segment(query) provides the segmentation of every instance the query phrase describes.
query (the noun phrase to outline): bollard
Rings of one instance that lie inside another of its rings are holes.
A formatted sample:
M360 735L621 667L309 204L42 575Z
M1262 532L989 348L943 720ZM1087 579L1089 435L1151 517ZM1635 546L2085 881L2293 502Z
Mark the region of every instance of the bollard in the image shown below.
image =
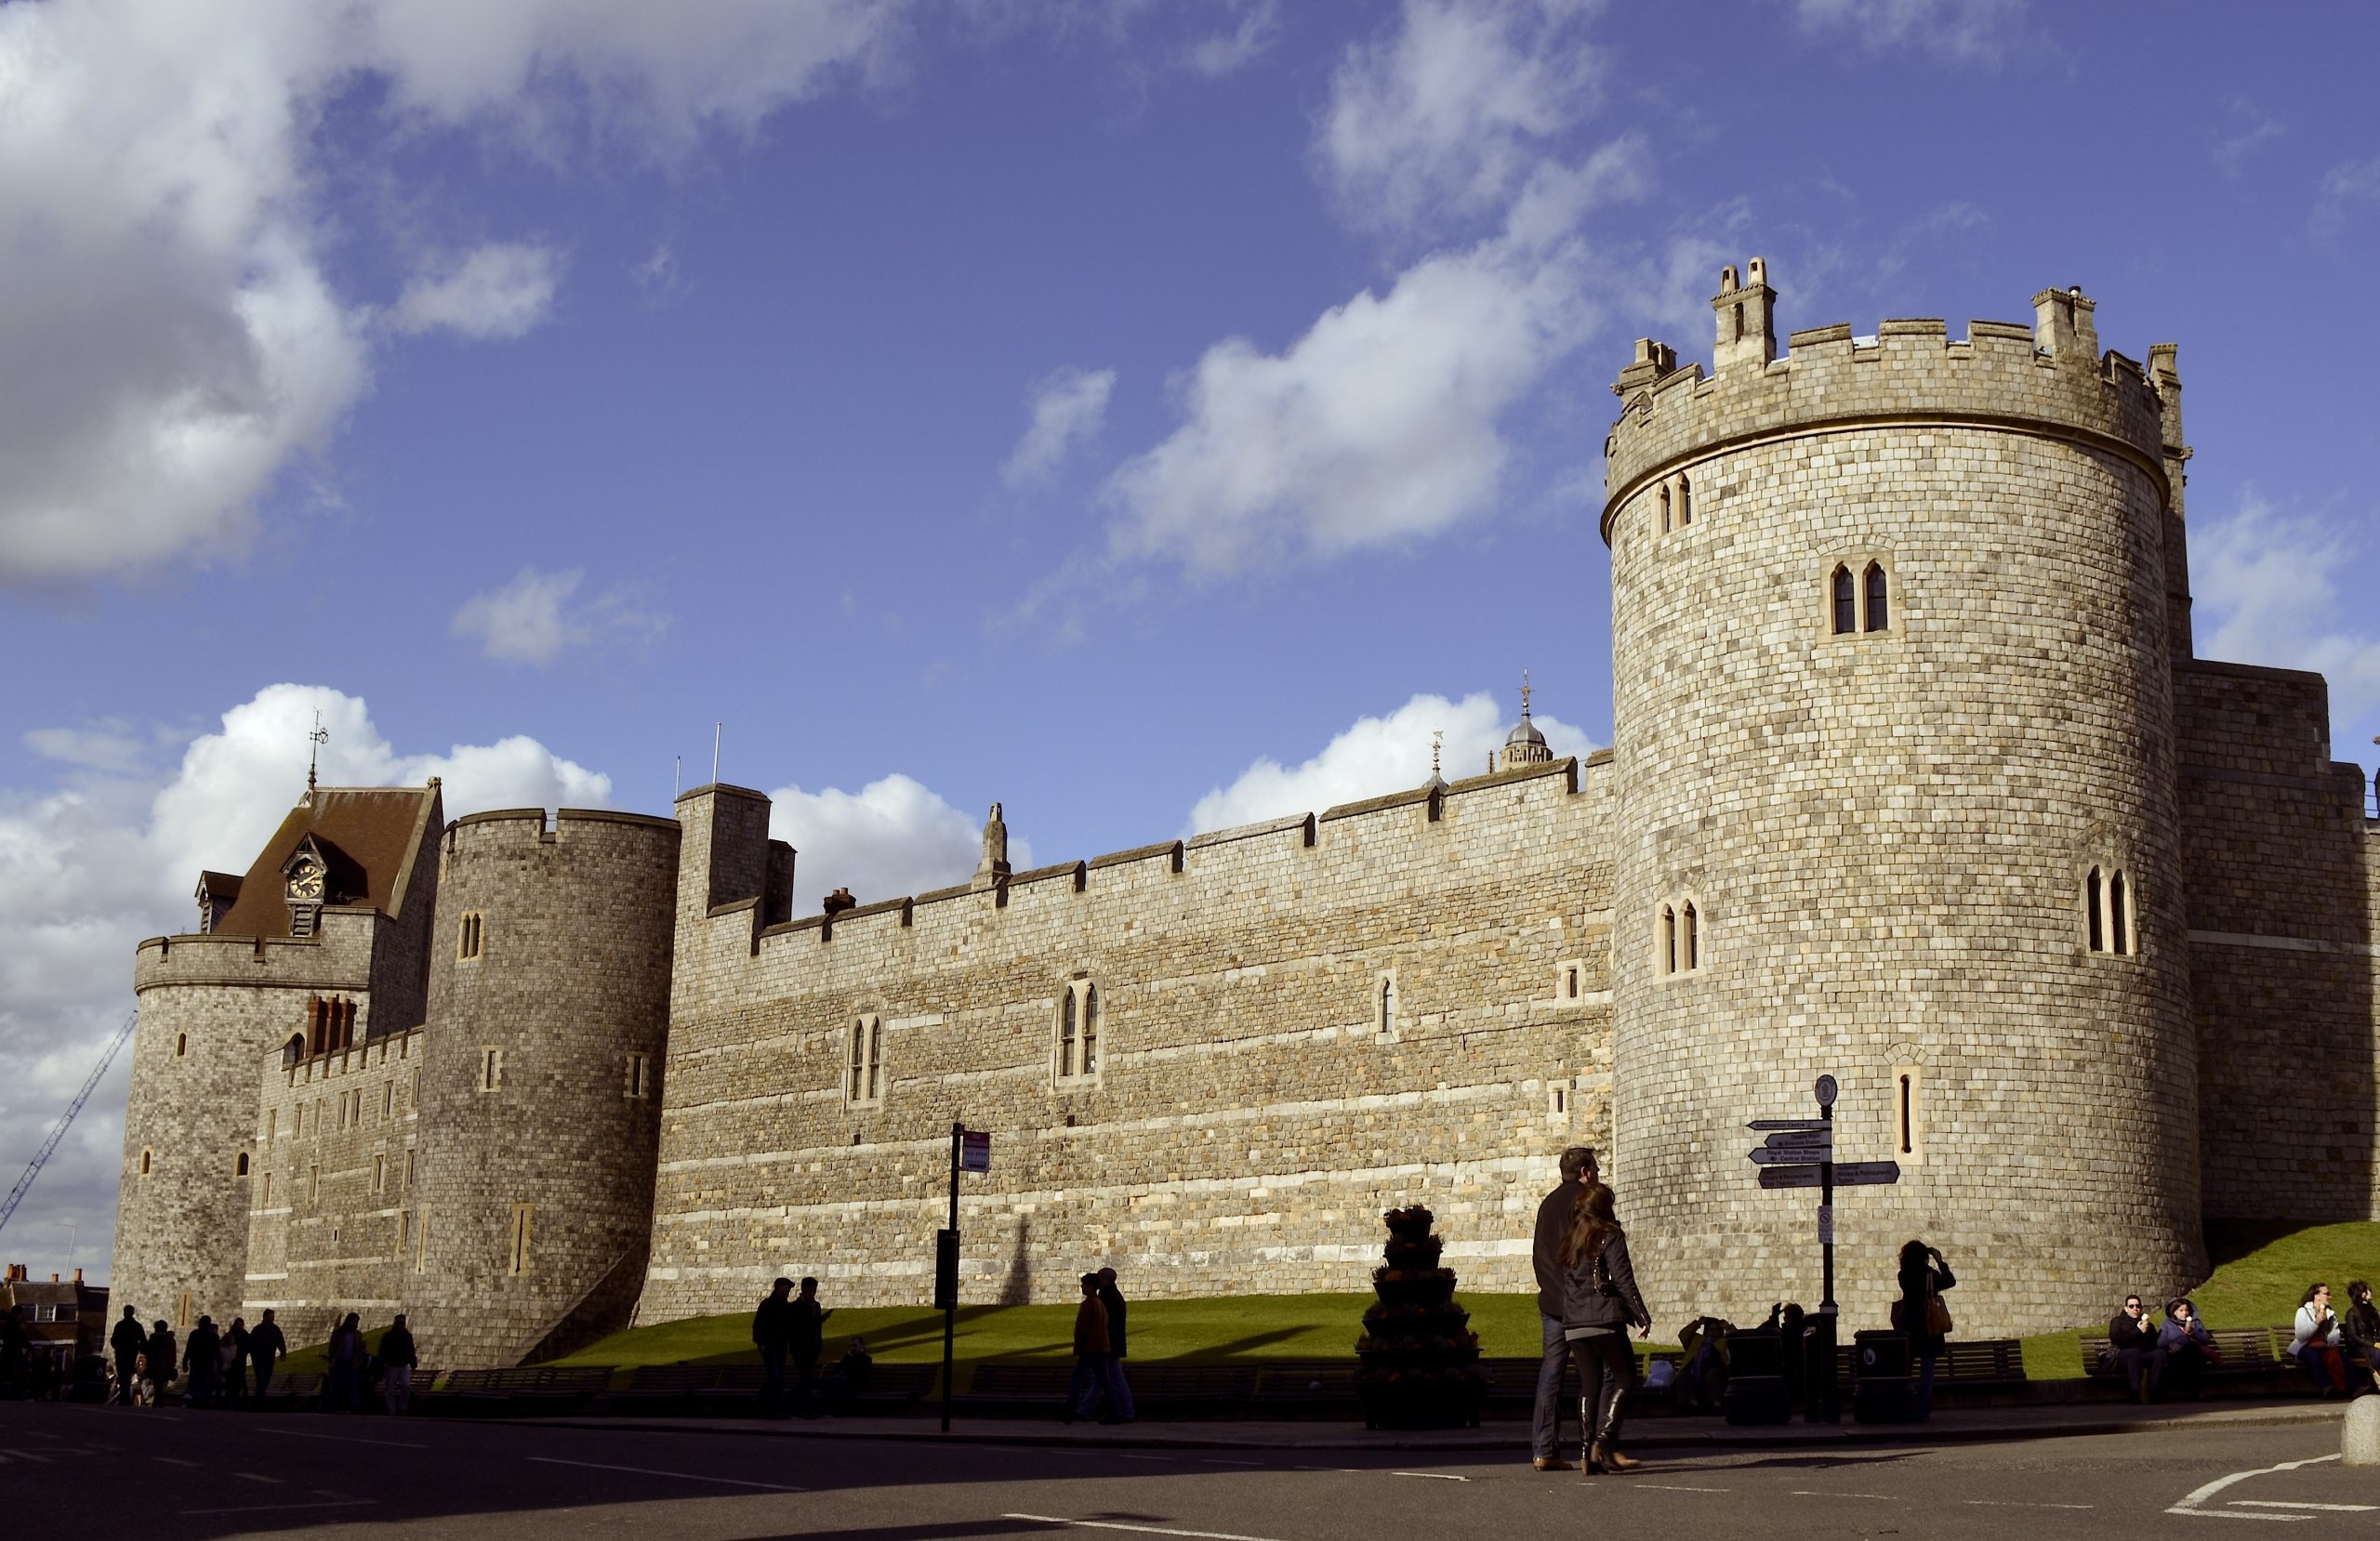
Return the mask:
M2349 1403L2346 1413L2342 1442L2342 1464L2346 1466L2380 1467L2380 1395L2360 1397Z

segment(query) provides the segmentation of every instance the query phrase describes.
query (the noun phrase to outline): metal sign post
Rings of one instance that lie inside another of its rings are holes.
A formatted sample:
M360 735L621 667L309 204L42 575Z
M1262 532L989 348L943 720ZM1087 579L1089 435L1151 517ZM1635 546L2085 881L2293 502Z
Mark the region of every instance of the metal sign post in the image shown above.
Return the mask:
M1813 1089L1819 1112L1816 1119L1765 1119L1752 1121L1747 1127L1767 1135L1762 1145L1750 1152L1762 1190L1816 1187L1820 1190L1818 1230L1822 1254L1822 1303L1809 1324L1808 1348L1812 1359L1805 1421L1832 1423L1841 1417L1836 1381L1837 1307L1834 1297L1834 1191L1837 1186L1889 1185L1897 1182L1900 1168L1892 1161L1837 1164L1833 1155L1833 1109L1841 1088L1832 1074L1819 1075Z
M945 1433L949 1431L955 1342L955 1319L958 1301L959 1190L962 1143L965 1136L963 1123L954 1119L951 1134L948 1214L948 1226L937 1236L936 1261L936 1303L945 1313L945 1327L940 1416L940 1429Z

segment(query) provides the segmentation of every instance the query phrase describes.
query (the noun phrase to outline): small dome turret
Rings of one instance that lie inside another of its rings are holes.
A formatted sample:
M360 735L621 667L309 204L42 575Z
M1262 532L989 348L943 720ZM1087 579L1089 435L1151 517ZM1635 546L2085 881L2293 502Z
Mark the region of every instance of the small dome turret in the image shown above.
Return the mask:
M1509 734L1501 754L1500 769L1508 770L1531 765L1550 763L1554 757L1543 735L1534 725L1530 716L1530 685L1525 669L1522 690L1522 712L1520 719Z

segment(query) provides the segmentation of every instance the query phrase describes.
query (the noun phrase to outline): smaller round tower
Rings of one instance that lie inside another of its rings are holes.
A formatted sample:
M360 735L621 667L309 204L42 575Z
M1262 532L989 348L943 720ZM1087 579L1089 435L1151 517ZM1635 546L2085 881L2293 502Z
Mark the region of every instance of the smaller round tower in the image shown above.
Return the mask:
M419 1218L402 1288L429 1350L446 1364L500 1366L552 1356L626 1324L640 1289L649 1239L668 1020L680 825L670 819L564 809L549 830L541 809L475 814L448 825L442 847L442 900L432 948L429 1039L421 1074Z

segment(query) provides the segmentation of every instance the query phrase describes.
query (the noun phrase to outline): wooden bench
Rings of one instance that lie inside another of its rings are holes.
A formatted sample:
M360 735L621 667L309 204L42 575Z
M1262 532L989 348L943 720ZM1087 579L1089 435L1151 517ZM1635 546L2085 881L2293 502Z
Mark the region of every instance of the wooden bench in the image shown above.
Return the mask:
M532 1401L544 1403L589 1400L607 1391L612 1373L608 1367L562 1367L547 1365L508 1369L451 1371L430 1395L443 1400L491 1402Z
M317 1373L275 1374L264 1393L268 1399L274 1401L315 1398L320 1395L324 1378L324 1375Z
M1039 1416L1062 1411L1074 1372L1071 1363L995 1362L979 1365L967 1390L952 1398L954 1411L963 1410L975 1416Z
M2276 1341L2286 1343L2288 1328L2248 1328L2211 1330L2214 1350L2201 1371L2204 1379L2236 1379L2267 1376L2292 1366L2282 1357ZM2111 1361L2102 1363L2111 1342L2106 1335L2083 1335L2078 1342L2083 1375L2089 1378L2122 1381L2122 1365Z
M1227 1416L1238 1415L1256 1390L1257 1372L1252 1366L1157 1363L1135 1366L1127 1359L1124 1367L1136 1409L1141 1417L1186 1418Z
M1251 1416L1293 1417L1361 1416L1361 1403L1355 1385L1358 1365L1349 1361L1281 1361L1263 1365L1247 1404Z
M820 1376L820 1398L828 1411L851 1415L879 1416L906 1416L914 1412L938 1383L940 1369L938 1363L887 1365L880 1362L874 1364L865 1390L848 1393L842 1387L840 1374L830 1371Z

